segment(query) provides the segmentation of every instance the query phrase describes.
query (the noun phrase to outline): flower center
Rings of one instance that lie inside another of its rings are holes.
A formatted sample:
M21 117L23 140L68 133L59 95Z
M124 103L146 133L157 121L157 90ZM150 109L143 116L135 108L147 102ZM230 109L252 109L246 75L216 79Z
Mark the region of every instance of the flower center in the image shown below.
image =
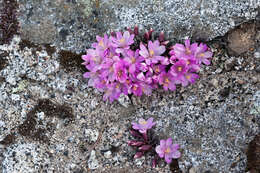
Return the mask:
M191 54L191 50L188 48L186 48L186 54L189 55Z
M154 51L152 50L149 51L151 57L152 56L154 55Z
M135 86L133 86L133 90L136 91L137 89L137 87Z
M156 73L159 73L160 71L159 67L158 66L155 70Z
M124 43L125 41L124 37L123 39L122 37L119 41L120 43Z
M100 46L104 47L104 44L102 39L99 43L99 47Z
M206 55L203 53L201 53L200 56L203 57Z
M147 121L143 120L139 123L142 125L146 125L147 123Z
M111 67L109 68L110 72L113 72L114 71L113 67Z
M117 83L116 88L119 88L121 86L118 84Z
M180 72L182 71L182 67L180 66L176 68L178 69L177 70Z
M186 78L189 79L192 77L190 75L186 75Z
M133 63L137 62L136 61L135 57L131 57L131 62Z
M191 64L190 60L187 60L187 65Z
M117 74L118 74L119 77L123 76L122 75L122 70L119 70Z
M170 147L168 147L165 151L166 154L170 153L171 151Z
M165 78L165 83L168 84L170 82L168 78Z
M109 54L109 58L112 58L113 57L113 53L111 51Z

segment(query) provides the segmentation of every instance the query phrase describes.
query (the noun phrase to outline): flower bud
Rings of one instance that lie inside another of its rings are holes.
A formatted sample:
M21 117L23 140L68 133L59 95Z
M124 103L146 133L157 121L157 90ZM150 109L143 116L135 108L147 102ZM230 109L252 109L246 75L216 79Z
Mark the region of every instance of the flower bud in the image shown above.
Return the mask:
M134 30L134 34L137 35L139 34L139 29L137 25L135 25Z
M165 46L170 42L168 40L163 42L160 44Z
M143 152L137 152L134 157L134 159L142 157L144 154Z
M131 146L140 146L144 144L144 142L140 141L128 141L128 145Z
M148 32L146 31L144 35L144 37L146 40L150 40L150 36Z
M150 145L144 145L138 148L138 149L142 151L146 151L151 149L153 147Z
M152 160L152 168L155 168L157 164L157 159L156 158Z
M113 30L110 34L111 36L116 37L116 34Z
M134 32L131 28L127 28L127 29L130 34L134 34Z
M134 130L130 130L130 132L132 136L142 138L142 137L138 132Z
M159 35L159 41L162 42L163 42L165 38L164 33L162 30Z

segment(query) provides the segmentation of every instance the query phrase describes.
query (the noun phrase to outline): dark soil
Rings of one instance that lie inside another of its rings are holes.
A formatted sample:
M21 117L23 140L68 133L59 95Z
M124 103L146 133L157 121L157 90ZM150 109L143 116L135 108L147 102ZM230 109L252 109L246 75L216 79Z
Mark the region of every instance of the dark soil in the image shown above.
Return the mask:
M249 172L252 173L259 173L260 171L260 134L258 134L249 144L247 154L247 170L251 171Z
M45 51L49 54L48 55L52 56L51 55L56 52L56 48L55 47L50 45L51 44L47 44L39 45L34 43L28 40L21 40L19 44L20 47L23 51L25 47L30 48L32 48L32 51L33 55L36 55L36 51L47 50Z
M51 101L47 99L41 99L43 100L39 100L38 105L35 106L33 110L30 111L27 115L27 119L18 128L18 133L24 136L32 138L33 140L40 141L47 143L49 142L49 140L46 134L48 131L48 133L52 133L54 129L52 128L52 124L50 123L46 123L48 124L46 128L36 128L37 123L38 124L42 124L42 122L37 122L36 115L39 112L44 112L47 117L57 117L61 119L66 119L70 121L73 119L72 109L66 105L62 105L56 104Z
M63 50L62 49L59 53L60 63L61 67L65 69L66 72L76 71L85 72L86 70L83 64L82 66L83 61L84 62L81 57L86 53L77 54L69 51Z
M7 60L4 58L7 57L9 54L6 52L2 53L0 55L0 71L5 68L7 64Z
M0 144L8 146L9 145L15 142L16 136L14 134L11 134L7 135L1 142L0 140Z
M17 14L18 4L16 0L4 0L1 7L0 8L0 44L8 44L12 39L14 35L18 34L19 27L19 23L17 19Z

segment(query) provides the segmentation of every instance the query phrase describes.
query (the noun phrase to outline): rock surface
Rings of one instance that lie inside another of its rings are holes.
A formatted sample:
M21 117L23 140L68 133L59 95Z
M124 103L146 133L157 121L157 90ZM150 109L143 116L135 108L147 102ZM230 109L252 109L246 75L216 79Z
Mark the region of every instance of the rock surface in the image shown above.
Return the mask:
M245 172L246 166L246 150L249 143L260 130L260 65L259 56L260 32L259 27L260 15L256 13L259 9L259 1L246 1L198 0L173 0L92 0L19 0L19 8L20 36L15 36L10 44L0 45L0 169L2 173L29 172L131 172L158 173L171 172L171 168L162 161L156 169L151 169L149 159L144 157L133 161L134 150L127 146L127 141L131 138L128 129L132 121L136 121L140 118L154 117L157 123L155 130L161 138L171 137L181 145L182 156L178 161L181 172ZM126 96L111 104L103 102L101 93L87 86L87 82L82 76L82 69L80 65L80 53L94 41L96 35L133 26L136 24L145 29L164 30L171 41L181 40L186 36L191 37L195 40L213 40L208 42L214 54L211 66L203 67L200 73L200 78L196 84L183 88L179 87L175 92L155 91L150 97L132 98L132 103ZM250 38L250 47L235 55L230 54L226 37L217 37L233 33L234 37L230 37L243 43L244 39ZM254 37L243 37L231 31L236 31L241 27L236 25L249 21L255 25Z

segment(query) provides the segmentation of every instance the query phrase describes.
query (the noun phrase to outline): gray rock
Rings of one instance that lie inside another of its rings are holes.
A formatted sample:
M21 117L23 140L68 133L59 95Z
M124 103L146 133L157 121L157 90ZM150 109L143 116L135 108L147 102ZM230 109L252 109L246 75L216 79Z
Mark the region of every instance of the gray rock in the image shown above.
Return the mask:
M99 166L98 160L96 158L95 152L96 151L92 150L90 156L90 157L88 161L88 168L92 170L94 170L98 168Z
M61 48L69 49L74 51L81 52L94 41L97 34L101 35L112 30L119 30L136 25L143 29L148 29L152 28L157 31L165 31L167 36L172 39L182 39L186 37L191 37L198 39L209 40L218 36L222 36L230 29L244 21L250 20L255 18L257 14L257 9L260 5L259 1L252 0L248 1L235 1L229 0L227 1L217 0L144 0L140 1L136 0L100 0L92 1L88 0L66 1L62 0L56 1L43 0L45 1L34 1L20 0L20 6L21 14L20 19L21 27L21 31L23 38L39 43L52 43Z

